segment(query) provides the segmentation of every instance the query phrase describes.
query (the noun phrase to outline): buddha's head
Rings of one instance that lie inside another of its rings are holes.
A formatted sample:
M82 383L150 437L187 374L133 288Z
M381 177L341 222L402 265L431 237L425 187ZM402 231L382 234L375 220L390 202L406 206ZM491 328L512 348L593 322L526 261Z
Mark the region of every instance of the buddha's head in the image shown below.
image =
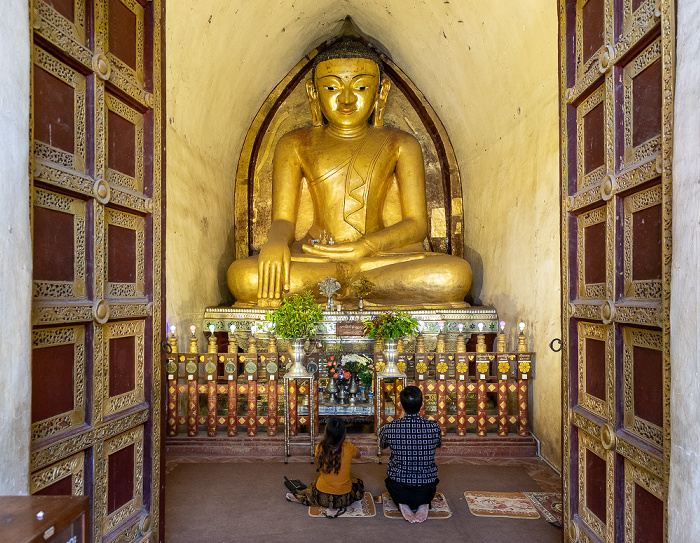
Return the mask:
M375 52L355 40L346 40L337 43L321 53L316 57L312 73L312 80L307 81L307 90L312 110L314 126L322 126L324 117L329 124L338 128L356 128L366 124L371 117L374 126L380 126L383 122L383 114L390 85L389 80L382 80L383 68L381 59Z

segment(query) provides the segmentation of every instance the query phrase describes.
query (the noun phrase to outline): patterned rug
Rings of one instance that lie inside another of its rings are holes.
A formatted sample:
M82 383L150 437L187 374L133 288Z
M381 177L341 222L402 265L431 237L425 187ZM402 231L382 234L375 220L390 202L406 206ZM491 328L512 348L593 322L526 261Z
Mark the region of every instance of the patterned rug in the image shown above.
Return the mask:
M541 518L536 508L523 493L485 492L478 492L466 491L464 495L470 510L472 514L477 516L500 517L528 519L536 519Z
M437 491L430 505L430 509L428 515L428 520L433 519L444 519L452 517L452 513L444 495ZM385 517L403 519L403 515L402 514L390 496L388 492L384 492L382 496L383 510Z
M552 524L561 528L563 503L562 502L561 494L557 493L535 492L523 492L527 497L537 508L545 519Z
M365 491L363 499L355 502L348 507L345 513L337 518L349 518L372 517L376 516L376 511L372 494ZM309 516L314 517L319 517L324 518L326 509L318 506L311 506L307 508Z

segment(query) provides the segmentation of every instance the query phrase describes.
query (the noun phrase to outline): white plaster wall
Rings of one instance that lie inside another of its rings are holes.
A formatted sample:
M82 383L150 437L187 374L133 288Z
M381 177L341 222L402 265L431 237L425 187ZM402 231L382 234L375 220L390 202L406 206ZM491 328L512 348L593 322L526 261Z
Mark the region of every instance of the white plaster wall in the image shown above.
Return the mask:
M700 19L700 3L693 0L677 0L677 49L674 124L673 189L673 248L671 304L671 444L671 469L668 506L669 524L669 543L697 542L700 529L697 504L700 497L700 308L700 291L697 286L700 275L700 155L698 151L700 144L700 36L697 31L697 23Z
M2 79L0 86L0 200L0 432L0 495L22 495L28 493L31 390L31 325L30 320L32 259L30 237L28 171L29 143L29 75L30 61L28 3L24 0L4 0L0 21L0 72Z
M168 318L180 327L198 321L203 307L227 300L224 270L233 257L232 238L234 175L243 140L254 116L269 93L306 52L338 32L345 15L350 15L362 32L378 43L416 84L440 116L451 139L461 172L465 205L466 253L475 274L473 297L476 302L495 305L512 330L519 320L525 320L531 349L537 352L532 429L543 442L543 454L553 464L560 467L560 358L546 347L553 337L560 337L560 306L557 6L549 0L522 2L486 2L475 0L440 2L389 0L379 3L372 0L267 0L252 4L238 0L222 3L211 0L194 3L170 3L167 12L167 184L168 212L166 233ZM209 230L202 226L206 216Z

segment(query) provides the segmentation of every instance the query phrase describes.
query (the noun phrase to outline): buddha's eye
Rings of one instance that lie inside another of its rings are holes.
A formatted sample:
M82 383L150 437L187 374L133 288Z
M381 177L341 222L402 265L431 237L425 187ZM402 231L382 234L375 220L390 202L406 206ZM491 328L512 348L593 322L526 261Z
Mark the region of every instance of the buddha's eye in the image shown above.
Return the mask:
M358 89L356 90L362 91L366 90L370 87L366 86L361 86L356 88Z
M337 87L333 86L324 86L323 88L329 91L333 91L337 90Z

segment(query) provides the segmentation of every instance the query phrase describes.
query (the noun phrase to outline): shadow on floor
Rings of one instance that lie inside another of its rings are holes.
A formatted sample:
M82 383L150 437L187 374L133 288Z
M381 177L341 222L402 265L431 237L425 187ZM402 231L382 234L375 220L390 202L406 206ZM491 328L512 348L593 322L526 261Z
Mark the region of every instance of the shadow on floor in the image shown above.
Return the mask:
M540 459L494 459L457 459L450 463L439 463L439 490L445 495L453 514L450 519L426 521L422 524L410 524L402 520L384 518L381 505L377 505L377 515L371 518L313 518L308 515L308 507L286 502L283 476L300 479L308 484L316 475L315 466L309 463L251 462L168 463L166 467L165 518L165 539L166 543L286 542L338 542L385 543L429 540L433 541L545 543L562 541L562 531L542 518L535 520L476 517L471 514L463 496L466 490L517 492L560 491L560 478ZM386 464L360 463L353 466L353 472L364 480L366 490L377 496L384 492Z

